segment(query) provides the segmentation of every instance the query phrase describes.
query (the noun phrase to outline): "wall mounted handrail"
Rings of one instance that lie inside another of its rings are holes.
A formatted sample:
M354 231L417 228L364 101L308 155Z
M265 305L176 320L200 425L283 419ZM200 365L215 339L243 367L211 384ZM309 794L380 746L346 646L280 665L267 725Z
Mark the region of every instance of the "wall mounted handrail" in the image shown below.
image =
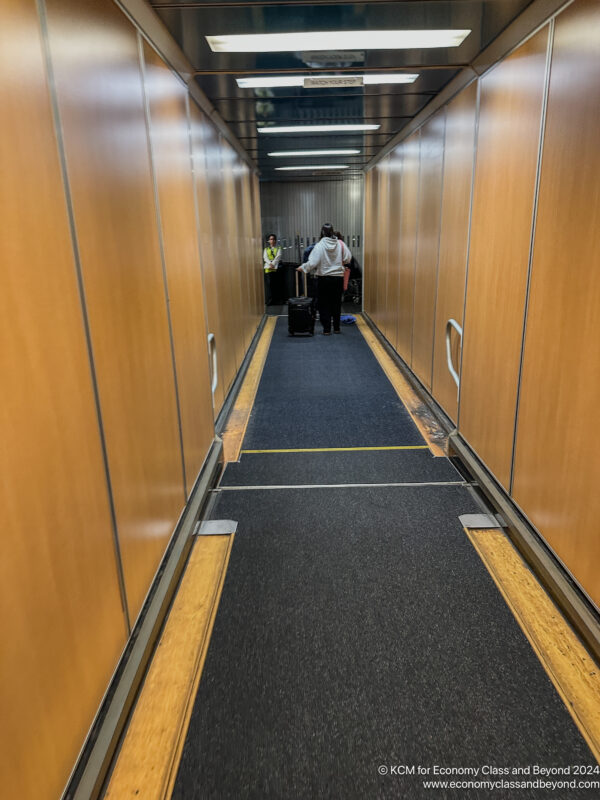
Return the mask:
M462 328L455 319L450 318L446 324L446 345L447 365L450 373L458 388L459 388L460 380L459 376L454 367L452 360L450 337L451 337L451 329L454 328L458 333L462 341Z
M208 333L208 346L212 361L212 380L211 389L213 396L218 384L218 364L216 342L215 335L212 333Z

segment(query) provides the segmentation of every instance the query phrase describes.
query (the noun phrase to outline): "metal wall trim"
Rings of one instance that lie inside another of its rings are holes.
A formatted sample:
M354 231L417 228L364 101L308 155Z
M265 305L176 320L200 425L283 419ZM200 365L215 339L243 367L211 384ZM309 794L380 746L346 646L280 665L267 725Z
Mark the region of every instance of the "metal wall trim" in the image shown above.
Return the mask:
M137 35L139 66L144 106L144 112L150 168L152 179L157 230L160 253L169 337L178 425L184 496L184 503L188 497L181 412L181 408L171 314L163 233L157 178L154 160L154 152L151 134L151 118L149 100L146 85L147 78L146 65L143 50L143 38L138 30Z
M541 176L550 80L550 76L554 39L554 18L550 22L548 34L543 98L541 111L536 172L530 236L530 242L525 297L525 304L523 316L522 336L516 401L509 487L509 495L513 493L514 474L521 393L521 385L523 373L527 324L530 300L530 292L535 242Z
M56 139L72 246L74 264L80 300L83 327L88 355L91 381L95 405L110 514L115 563L126 632L128 636L132 633L120 546L117 520L111 480L102 412L86 298L85 288L67 165L64 138L51 56L45 0L36 0L40 25L41 42L46 70L49 96Z

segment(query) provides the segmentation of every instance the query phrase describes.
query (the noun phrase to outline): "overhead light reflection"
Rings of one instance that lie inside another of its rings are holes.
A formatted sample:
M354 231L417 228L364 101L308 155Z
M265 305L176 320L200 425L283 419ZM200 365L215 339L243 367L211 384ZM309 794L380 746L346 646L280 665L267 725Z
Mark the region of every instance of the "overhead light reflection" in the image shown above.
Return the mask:
M275 168L275 171L286 171L309 170L341 170L350 168L348 165L303 165L301 166L293 166L279 167Z
M471 31L467 29L447 30L393 30L327 31L205 36L212 52L289 52L293 51L324 52L334 50L415 49L459 46Z
M268 153L268 156L273 157L284 157L288 156L292 157L299 156L311 156L334 155L353 155L360 154L360 149L328 149L326 150L308 150L286 151L277 151Z
M381 127L380 124L339 124L335 125L316 125L284 126L258 127L258 133L315 133L338 132L367 131L377 130Z
M323 88L316 86L304 87L305 79L322 80L349 77L361 79L364 85L403 84L413 83L418 77L418 73L378 73L376 74L350 74L346 76L336 75L307 75L285 76L256 76L245 78L235 78L239 88L284 88L288 87L305 88Z

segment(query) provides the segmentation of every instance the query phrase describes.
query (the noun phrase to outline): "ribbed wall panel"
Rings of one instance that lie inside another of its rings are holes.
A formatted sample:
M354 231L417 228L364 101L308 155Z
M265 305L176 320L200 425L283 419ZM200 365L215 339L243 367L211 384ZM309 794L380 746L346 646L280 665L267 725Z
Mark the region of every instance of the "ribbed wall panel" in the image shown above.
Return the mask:
M260 184L263 235L274 232L284 248L283 261L298 261L308 241L317 240L323 223L330 222L343 234L346 242L357 259L362 265L364 180L362 176L348 180L326 181L265 182Z

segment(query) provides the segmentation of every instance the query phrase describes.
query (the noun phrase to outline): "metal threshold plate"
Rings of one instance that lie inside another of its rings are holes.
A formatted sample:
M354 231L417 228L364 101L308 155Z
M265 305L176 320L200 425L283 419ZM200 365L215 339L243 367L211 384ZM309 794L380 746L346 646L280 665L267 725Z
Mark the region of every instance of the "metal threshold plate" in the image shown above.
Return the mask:
M226 520L204 520L206 521L199 522L194 532L194 535L204 536L221 535L230 535L236 533L238 524L238 521Z
M496 516L492 514L467 514L458 516L463 528L476 529L501 528L506 527L506 524L502 518L498 515Z

